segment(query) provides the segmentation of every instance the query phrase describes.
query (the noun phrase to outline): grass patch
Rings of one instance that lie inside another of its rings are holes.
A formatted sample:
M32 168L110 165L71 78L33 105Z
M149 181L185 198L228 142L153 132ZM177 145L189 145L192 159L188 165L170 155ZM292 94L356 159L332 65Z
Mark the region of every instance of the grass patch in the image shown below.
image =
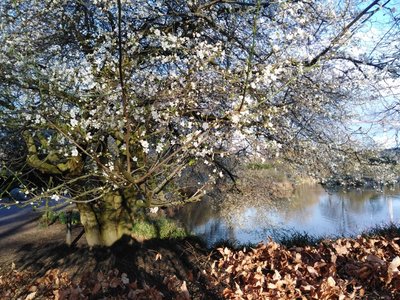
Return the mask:
M142 239L149 239L157 237L157 231L155 226L151 222L143 221L142 220L137 222L133 225L131 230L133 235Z
M314 246L322 242L336 240L340 238L344 238L343 236L314 236L306 232L288 231L286 232L277 234L276 239L277 242L287 247L288 248L295 247ZM380 237L384 237L388 239L392 239L396 237L400 237L400 228L399 224L393 223L388 223L386 224L377 225L371 228L364 230L360 235L366 238ZM349 236L345 238L354 238L356 236Z
M145 240L154 238L165 239L175 239L188 237L189 235L186 230L182 227L174 220L163 217L153 220L138 220L132 227L131 231L133 236Z
M307 232L303 232L291 231L291 232L283 234L280 235L277 239L278 242L288 248L294 247L315 246L326 238L322 237L318 237L311 235Z
M364 231L361 235L364 237L372 237L381 236L390 239L397 237L400 237L400 229L399 224L393 223L389 223L385 224L377 225L369 229Z
M271 169L275 166L274 165L270 163L252 162L253 163L248 163L246 166L247 169L254 170L266 170Z
M296 247L315 246L321 242L328 239L336 239L340 237L328 237L314 236L305 232L300 232L293 230L286 230L284 231L277 231L272 234L273 238L272 240L288 248ZM224 248L226 247L231 249L238 250L245 248L253 248L257 247L258 243L240 243L236 241L224 240L220 240L211 247L214 249L219 248Z
M218 241L211 247L208 249L211 250L221 248L227 248L236 250L240 250L244 248L248 249L249 248L253 248L257 247L258 243L249 243L251 242L245 243L240 243L236 241L224 240L222 239Z
M64 211L55 211L50 209L46 211L45 211L41 217L40 222L41 226L48 226L56 222L57 221L61 222L60 223L65 225L67 222L68 216L68 212ZM73 225L81 223L80 222L80 216L79 212L75 211L71 211L71 222Z
M188 236L186 230L179 226L176 221L169 219L165 218L161 218L161 219L156 220L156 225L159 229L159 234L161 239L170 238L182 238Z

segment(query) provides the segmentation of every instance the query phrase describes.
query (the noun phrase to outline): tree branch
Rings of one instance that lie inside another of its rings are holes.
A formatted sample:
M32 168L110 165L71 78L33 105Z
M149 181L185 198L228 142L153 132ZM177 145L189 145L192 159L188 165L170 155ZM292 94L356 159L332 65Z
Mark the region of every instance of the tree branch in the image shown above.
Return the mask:
M119 72L119 77L122 95L123 113L126 124L126 130L125 139L126 149L127 169L127 173L131 174L131 166L130 143L130 138L131 128L130 124L128 106L126 94L126 89L124 81L123 70L123 62L122 39L122 9L121 0L118 0L118 42L119 62L118 66Z
M309 62L305 64L307 67L311 66L317 63L320 59L322 57L328 53L336 44L338 44L341 39L359 19L366 15L371 8L379 3L380 0L375 0L360 13L348 24L344 27L341 31L331 42L329 46L328 46L324 49Z

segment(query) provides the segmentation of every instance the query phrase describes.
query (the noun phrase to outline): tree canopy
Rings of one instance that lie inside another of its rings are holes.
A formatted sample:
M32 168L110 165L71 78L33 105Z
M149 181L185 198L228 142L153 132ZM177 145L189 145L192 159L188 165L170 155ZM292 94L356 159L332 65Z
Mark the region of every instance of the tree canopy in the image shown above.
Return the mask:
M197 200L221 178L233 176L225 164L228 156L245 150L262 155L283 155L288 161L299 162L318 173L319 168L333 169L337 162L353 154L358 139L353 138L347 124L355 116L353 108L369 100L388 96L378 87L399 77L399 41L394 37L399 28L399 17L391 1L350 1L180 0L140 0L134 1L78 0L39 1L35 0L4 0L0 5L0 140L3 188L17 186L27 194L32 202L48 198L75 202L79 208L86 233L93 232L89 244L111 244L123 233L140 207L162 206ZM381 31L376 33L376 39L366 40L364 34L376 22L385 23Z

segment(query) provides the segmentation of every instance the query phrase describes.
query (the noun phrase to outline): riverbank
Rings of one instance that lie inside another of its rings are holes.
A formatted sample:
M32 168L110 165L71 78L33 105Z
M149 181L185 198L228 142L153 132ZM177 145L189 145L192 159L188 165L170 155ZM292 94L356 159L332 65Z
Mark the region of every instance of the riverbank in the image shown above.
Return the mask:
M323 240L316 244L308 245L304 244L286 246L270 241L265 244L245 249L235 249L224 247L208 249L199 241L194 238L162 240L153 239L141 242L126 237L111 248L101 248L89 249L83 239L73 247L68 247L63 243L64 227L59 224L55 224L47 228L35 228L35 237L22 242L29 235L28 228L24 235L15 236L16 245L9 244L7 250L2 243L0 252L0 299L7 299L104 299L245 299L251 295L254 299L310 299L318 296L319 299L391 299L400 292L400 248L399 227L394 225L384 228L376 228L372 235L361 236L354 239ZM80 231L78 226L73 233ZM7 257L12 251L13 257Z

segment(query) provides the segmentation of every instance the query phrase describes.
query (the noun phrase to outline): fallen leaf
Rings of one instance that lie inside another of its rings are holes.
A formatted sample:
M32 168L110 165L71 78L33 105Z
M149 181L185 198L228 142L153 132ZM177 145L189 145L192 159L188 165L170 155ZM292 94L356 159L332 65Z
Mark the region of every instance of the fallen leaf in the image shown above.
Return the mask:
M280 280L282 278L280 274L277 270L274 270L275 273L274 274L272 278L275 282L275 280Z
M293 262L297 263L301 263L302 262L301 255L300 253L296 253L295 257L295 261Z
M102 272L98 272L97 275L97 280L99 281L103 281L104 279L104 274Z
M376 263L381 265L385 265L386 263L386 262L375 255L371 254L369 254L366 259L366 261L373 263Z
M335 264L337 260L337 256L336 255L332 253L331 257L331 261L334 265Z
M244 295L243 294L243 292L240 287L239 284L235 283L236 289L235 294L239 295L240 296Z
M223 291L223 295L224 297L228 297L233 293L231 289L227 288L226 287Z
M129 279L126 273L122 273L121 275L121 279L122 283L126 285L129 284Z
M333 247L336 251L338 255L343 255L341 256L348 254L349 251L348 250L346 246L338 245L339 244L334 244Z
M232 273L234 266L235 265L231 265L227 268L226 268L225 272L229 273L228 274Z
M267 285L268 289L275 289L278 287L276 285L272 283L268 283Z
M30 292L34 292L37 291L37 286L34 285L30 287L28 291Z
M98 282L97 281L93 288L91 292L94 296L96 294L100 291L101 287L101 284Z
M336 283L334 279L332 278L334 277L329 276L327 280L328 285L331 287L337 286L336 285Z
M60 291L58 290L53 290L54 300L60 300L61 299L60 296Z
M26 300L33 300L36 296L37 291L33 292L27 295L25 299Z
M190 296L189 292L187 288L186 281L183 281L183 282L180 288L181 290L181 296L183 296L182 300L189 300L191 299Z
M311 266L307 266L307 269L310 274L317 276L319 276L318 272L314 269L315 268Z
M396 256L389 265L388 270L389 274L390 273L398 272L399 271L398 268L400 265L400 257L398 256Z

